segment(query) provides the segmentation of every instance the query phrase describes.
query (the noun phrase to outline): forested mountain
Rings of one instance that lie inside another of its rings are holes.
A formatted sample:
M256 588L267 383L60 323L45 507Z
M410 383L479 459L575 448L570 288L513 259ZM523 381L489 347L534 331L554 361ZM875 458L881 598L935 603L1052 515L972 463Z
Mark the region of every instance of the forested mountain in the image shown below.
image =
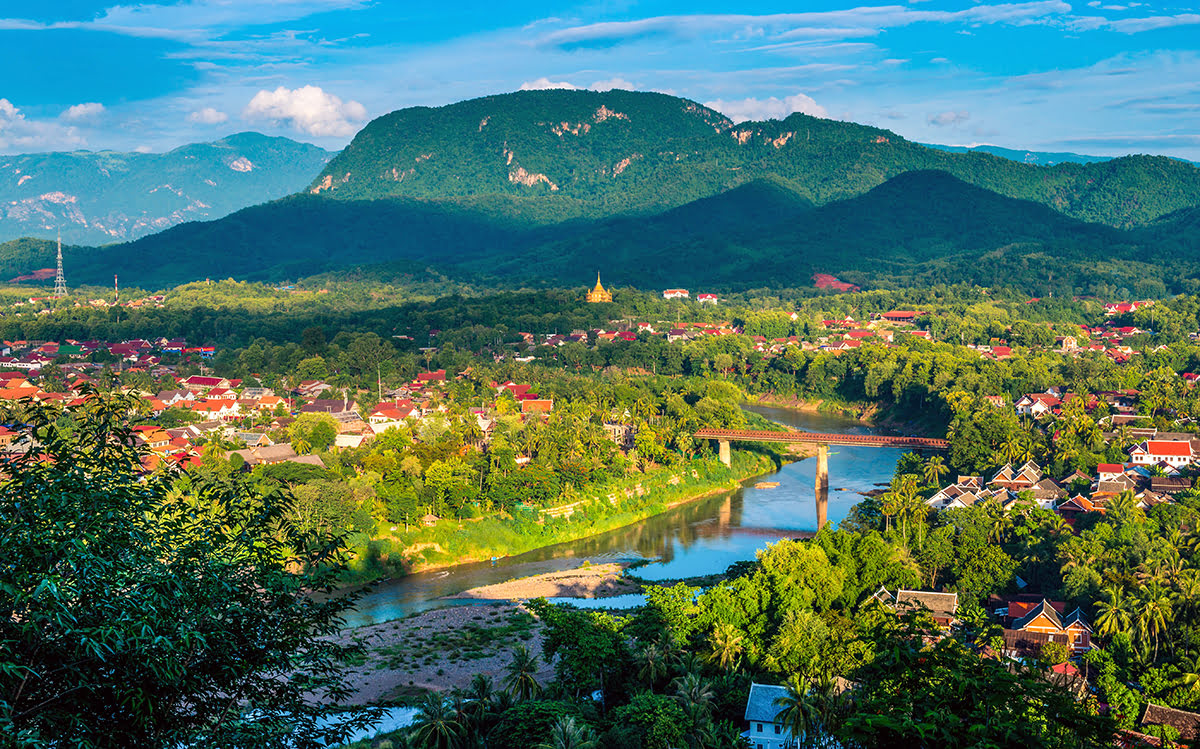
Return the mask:
M248 132L234 135L211 143L190 144L162 154L82 151L0 156L0 241L22 237L54 237L60 228L66 242L98 244L135 239L183 222L219 218L241 208L275 199L302 189L333 155L310 144Z
M1200 209L1179 211L1137 230L1122 230L1072 219L1040 204L1004 197L935 170L902 174L860 196L815 207L781 180L760 180L651 216L582 220L540 227L454 202L400 198L352 201L301 195L242 210L220 221L185 224L135 242L98 248L64 248L68 283L108 284L114 272L130 283L153 288L207 277L261 280L295 279L349 266L378 265L380 274L428 268L485 285L584 285L599 271L607 283L642 287L703 286L712 290L810 286L813 273L829 273L870 288L957 282L1018 288L1034 295L1108 294L1124 288L1142 296L1197 289L1200 233L1193 231ZM53 242L24 241L0 244L0 278L53 263Z
M859 195L904 172L935 169L1006 196L1039 202L1075 218L1122 228L1141 225L1174 210L1200 204L1200 168L1168 157L1134 156L1088 164L1062 163L1046 168L980 152L956 153L926 147L879 128L794 114L781 121L732 123L721 114L690 101L662 94L615 90L607 92L551 90L496 95L437 108L417 107L392 112L369 123L309 186L312 193L346 199L405 197L477 201L508 197L503 207L540 222L658 212L728 190L751 180L774 177L784 182L796 193L818 205Z

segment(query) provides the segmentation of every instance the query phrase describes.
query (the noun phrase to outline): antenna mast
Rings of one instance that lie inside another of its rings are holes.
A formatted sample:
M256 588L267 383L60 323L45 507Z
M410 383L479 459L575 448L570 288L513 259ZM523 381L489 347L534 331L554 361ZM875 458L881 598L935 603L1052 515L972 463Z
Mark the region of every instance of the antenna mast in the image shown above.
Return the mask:
M63 268L61 238L61 228L58 233L57 248L57 271L55 281L54 297L61 298L66 296L66 288Z

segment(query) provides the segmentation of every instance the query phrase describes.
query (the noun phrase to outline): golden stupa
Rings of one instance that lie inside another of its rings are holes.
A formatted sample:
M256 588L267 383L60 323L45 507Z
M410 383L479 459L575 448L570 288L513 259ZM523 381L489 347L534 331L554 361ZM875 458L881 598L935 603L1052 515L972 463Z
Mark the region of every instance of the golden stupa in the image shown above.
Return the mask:
M598 271L596 284L593 289L587 292L586 299L587 303L601 303L613 301L612 293L604 288L600 281L600 276Z

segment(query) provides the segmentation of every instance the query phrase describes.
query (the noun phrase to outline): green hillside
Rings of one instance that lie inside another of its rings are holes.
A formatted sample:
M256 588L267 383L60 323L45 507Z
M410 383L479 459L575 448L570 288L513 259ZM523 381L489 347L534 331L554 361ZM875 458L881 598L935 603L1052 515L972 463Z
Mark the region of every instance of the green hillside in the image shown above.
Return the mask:
M1200 168L1166 157L1134 156L1088 164L1064 163L1044 168L981 152L953 153L916 144L883 129L795 114L782 121L732 123L720 114L693 102L662 94L614 90L607 92L551 90L497 95L436 108L419 107L396 111L370 122L309 186L317 194L355 200L395 197L467 200L474 203L502 197L507 208L519 204L522 217L541 223L659 212L766 177L781 180L800 196L819 205L859 195L906 171L943 170L966 182L1011 197L1038 202L1078 219L1118 227L1140 226L1172 211L1200 204Z
M131 243L95 248L65 247L68 283L108 284L117 272L125 283L157 288L206 277L258 280L295 279L354 266L377 266L382 275L426 269L489 286L587 285L599 270L607 283L648 288L677 286L731 289L810 286L813 273L829 273L870 288L961 282L1021 289L1033 295L1107 294L1125 288L1146 296L1199 289L1200 233L1194 231L1200 208L1177 212L1137 230L1122 230L1072 219L1037 203L1012 199L968 184L943 171L907 172L860 196L815 207L781 180L759 180L652 216L582 219L542 227L450 201L395 199L348 201L301 195L240 211L219 221L185 224ZM53 265L53 243L21 241L0 245L0 279Z
M210 143L190 144L162 154L80 151L0 156L0 241L27 236L53 238L60 229L65 242L96 244L135 239L186 221L216 219L238 209L281 197L302 189L333 155L314 145L253 133L241 133Z

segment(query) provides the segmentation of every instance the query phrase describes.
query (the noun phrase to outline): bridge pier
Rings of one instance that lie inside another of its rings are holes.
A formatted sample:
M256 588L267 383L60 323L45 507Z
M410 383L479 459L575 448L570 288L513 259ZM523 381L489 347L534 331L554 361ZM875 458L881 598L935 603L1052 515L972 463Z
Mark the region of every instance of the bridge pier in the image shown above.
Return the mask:
M828 468L829 444L820 443L818 447L815 483L816 512L818 531L827 524L827 514L829 483Z
M727 467L731 467L731 451L730 440L722 439L717 441L719 442L719 461Z

